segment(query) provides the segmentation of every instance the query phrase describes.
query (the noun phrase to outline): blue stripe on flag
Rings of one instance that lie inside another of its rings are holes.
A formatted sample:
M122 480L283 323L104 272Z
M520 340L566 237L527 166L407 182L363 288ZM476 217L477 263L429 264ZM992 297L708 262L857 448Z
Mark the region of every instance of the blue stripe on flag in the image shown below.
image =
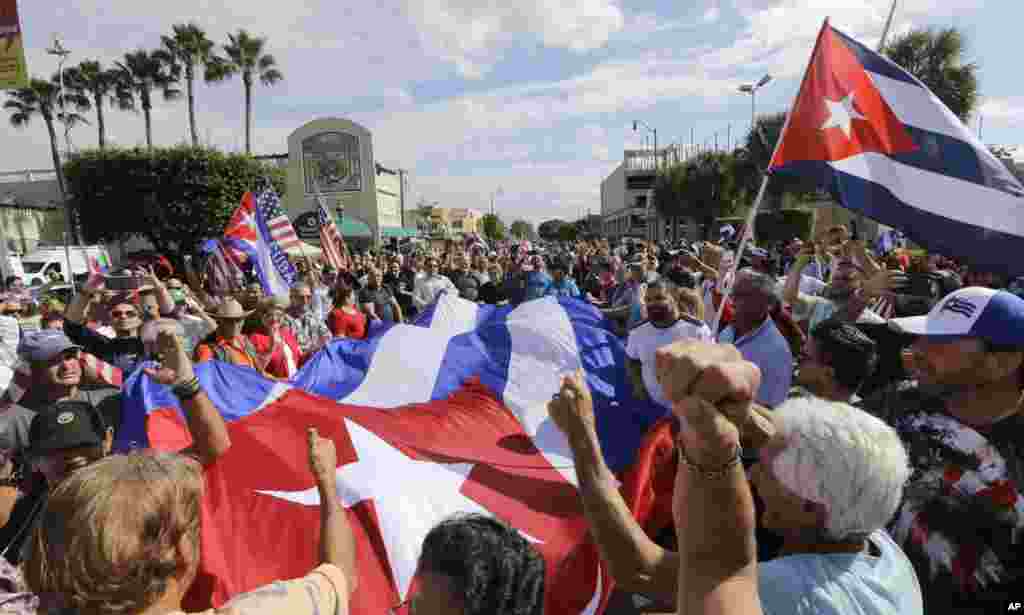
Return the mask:
M259 408L269 395L275 383L262 377L252 369L211 361L195 365L195 372L208 396L226 420L231 421L247 415ZM123 417L115 444L116 451L148 445L145 417L152 411L168 408L180 409L180 404L169 388L154 382L143 374L142 368L154 366L153 362L146 362L129 375L122 388L123 396Z
M570 315L583 369L593 397L599 438L606 462L613 471L622 471L632 464L643 437L652 424L667 414L667 410L649 401L641 402L632 398L632 389L625 367L628 363L623 343L610 329L607 321L595 307L577 299L563 298L558 301Z
M512 348L511 337L506 320L513 308L505 307L485 306L492 309L478 311L477 326L474 331L455 336L450 340L439 369L431 399L443 399L463 385L465 379L476 376L501 398L508 380L508 370Z
M376 336L365 341L346 339L334 340L309 360L295 376L293 383L296 387L311 393L332 399L339 400L351 394L362 383L382 336Z
M977 152L971 144L949 136L923 130L904 124L905 128L919 149L912 152L890 155L891 158L907 165L982 185L989 185L988 178L982 170L981 162Z
M886 58L832 27L831 32L841 41L846 44L847 48L856 56L866 70L920 87L925 88L916 78L899 66Z
M868 217L901 230L907 238L933 252L961 260L976 269L1013 276L1024 275L1024 259L1006 257L1010 255L1024 253L1024 237L954 220L923 209L930 199L943 198L942 194L921 194L920 204L911 204L898 199L885 186L835 169L824 161L791 163L775 171L786 173L794 173L815 178L832 193L833 197L845 207L862 213ZM970 208L972 203L963 203L963 208ZM1022 214L1024 214L1024 200L1022 200Z

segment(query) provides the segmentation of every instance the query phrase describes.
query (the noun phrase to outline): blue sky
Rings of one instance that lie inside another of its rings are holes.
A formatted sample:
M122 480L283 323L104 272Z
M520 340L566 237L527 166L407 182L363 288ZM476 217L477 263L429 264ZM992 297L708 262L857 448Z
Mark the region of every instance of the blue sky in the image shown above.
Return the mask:
M619 164L623 148L643 147L643 134L631 131L631 121L638 118L657 128L660 143L689 140L691 128L700 143L717 133L723 145L730 130L734 140L749 128L749 98L736 92L737 86L771 72L777 79L758 94L758 111L782 111L791 102L823 18L830 15L833 24L871 46L877 43L890 0L707 0L691 3L644 0L518 0L514 3L473 0L385 0L372 3L301 0L286 3L192 0L19 0L31 73L48 76L57 66L44 50L54 32L61 34L74 62L93 57L109 64L130 48L154 48L173 23L196 21L218 42L238 26L268 37L268 50L277 57L286 80L272 88L256 88L254 150L258 153L286 152L286 136L303 122L322 116L345 116L372 129L377 161L410 171L410 205L421 197L448 206L487 209L491 193L501 188L496 209L508 221L521 217L533 222L599 211L599 182ZM957 25L969 35L968 59L980 65L984 141L996 144L1024 144L1024 91L1015 47L1024 10L1020 0L900 0L894 32L912 27ZM242 83L198 84L198 121L203 141L227 149L241 149L244 144ZM42 124L17 131L5 122L0 129L0 170L49 167L48 137ZM186 104L158 102L154 112L155 142L170 145L188 139ZM144 140L142 116L114 112L108 120L108 136L119 145L136 145ZM95 128L86 125L72 132L75 147L95 146Z

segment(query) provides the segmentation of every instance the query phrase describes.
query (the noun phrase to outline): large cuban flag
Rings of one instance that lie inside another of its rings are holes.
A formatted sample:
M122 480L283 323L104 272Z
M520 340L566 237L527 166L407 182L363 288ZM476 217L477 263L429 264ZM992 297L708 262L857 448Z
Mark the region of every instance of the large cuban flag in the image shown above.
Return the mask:
M232 449L207 472L201 580L194 586L192 607L223 603L228 597L276 579L302 575L315 563L319 502L305 462L304 429L313 425L339 443L338 485L359 543L360 589L353 598L353 613L381 613L405 600L415 585L414 572L422 538L438 520L463 511L494 515L517 527L547 561L547 612L556 615L597 614L603 610L613 585L589 536L576 488L577 480L567 442L548 418L546 407L565 372L582 368L594 393L599 436L611 468L622 471L632 464L647 428L666 413L653 406L632 401L624 368L624 347L595 308L577 300L546 298L511 307L480 306L445 293L415 324L378 327L366 341L336 340L310 360L291 383L265 380L252 370L213 362L196 367L200 381L229 423ZM126 421L119 432L119 445L179 449L189 444L184 422L170 393L137 371L125 384Z
M1024 253L1024 188L962 122L919 80L892 62L824 22L807 71L769 170L815 177L844 206L902 231L909 239L933 251L962 260L974 268L1015 275L1024 274L1024 259L1014 256Z

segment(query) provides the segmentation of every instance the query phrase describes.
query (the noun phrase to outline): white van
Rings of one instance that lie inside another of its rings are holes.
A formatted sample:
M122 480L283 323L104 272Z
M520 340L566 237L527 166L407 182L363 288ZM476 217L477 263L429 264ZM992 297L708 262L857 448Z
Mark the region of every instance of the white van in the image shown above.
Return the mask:
M0 237L0 270L4 279L10 276L16 276L20 278L24 278L24 272L21 261L18 255L8 250L6 238Z
M68 267L68 255L64 247L52 246L41 247L34 251L21 257L21 261L24 272L24 281L27 286L38 286L47 282L51 272L59 273L66 282L70 279L66 271ZM89 259L95 259L101 263L110 263L105 246L95 245L93 246L70 246L70 263L72 276L89 275Z

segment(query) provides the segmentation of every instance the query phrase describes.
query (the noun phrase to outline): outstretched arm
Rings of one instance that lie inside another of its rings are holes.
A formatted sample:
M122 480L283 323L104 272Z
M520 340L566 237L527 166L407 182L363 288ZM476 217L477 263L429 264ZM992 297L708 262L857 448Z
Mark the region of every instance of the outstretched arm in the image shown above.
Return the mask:
M679 555L664 549L652 541L636 521L618 489L615 477L605 463L596 431L591 394L581 374L565 377L559 395L549 403L548 409L553 421L565 434L572 450L583 507L596 543L616 583L628 590L646 595L666 604L675 604L679 567Z

